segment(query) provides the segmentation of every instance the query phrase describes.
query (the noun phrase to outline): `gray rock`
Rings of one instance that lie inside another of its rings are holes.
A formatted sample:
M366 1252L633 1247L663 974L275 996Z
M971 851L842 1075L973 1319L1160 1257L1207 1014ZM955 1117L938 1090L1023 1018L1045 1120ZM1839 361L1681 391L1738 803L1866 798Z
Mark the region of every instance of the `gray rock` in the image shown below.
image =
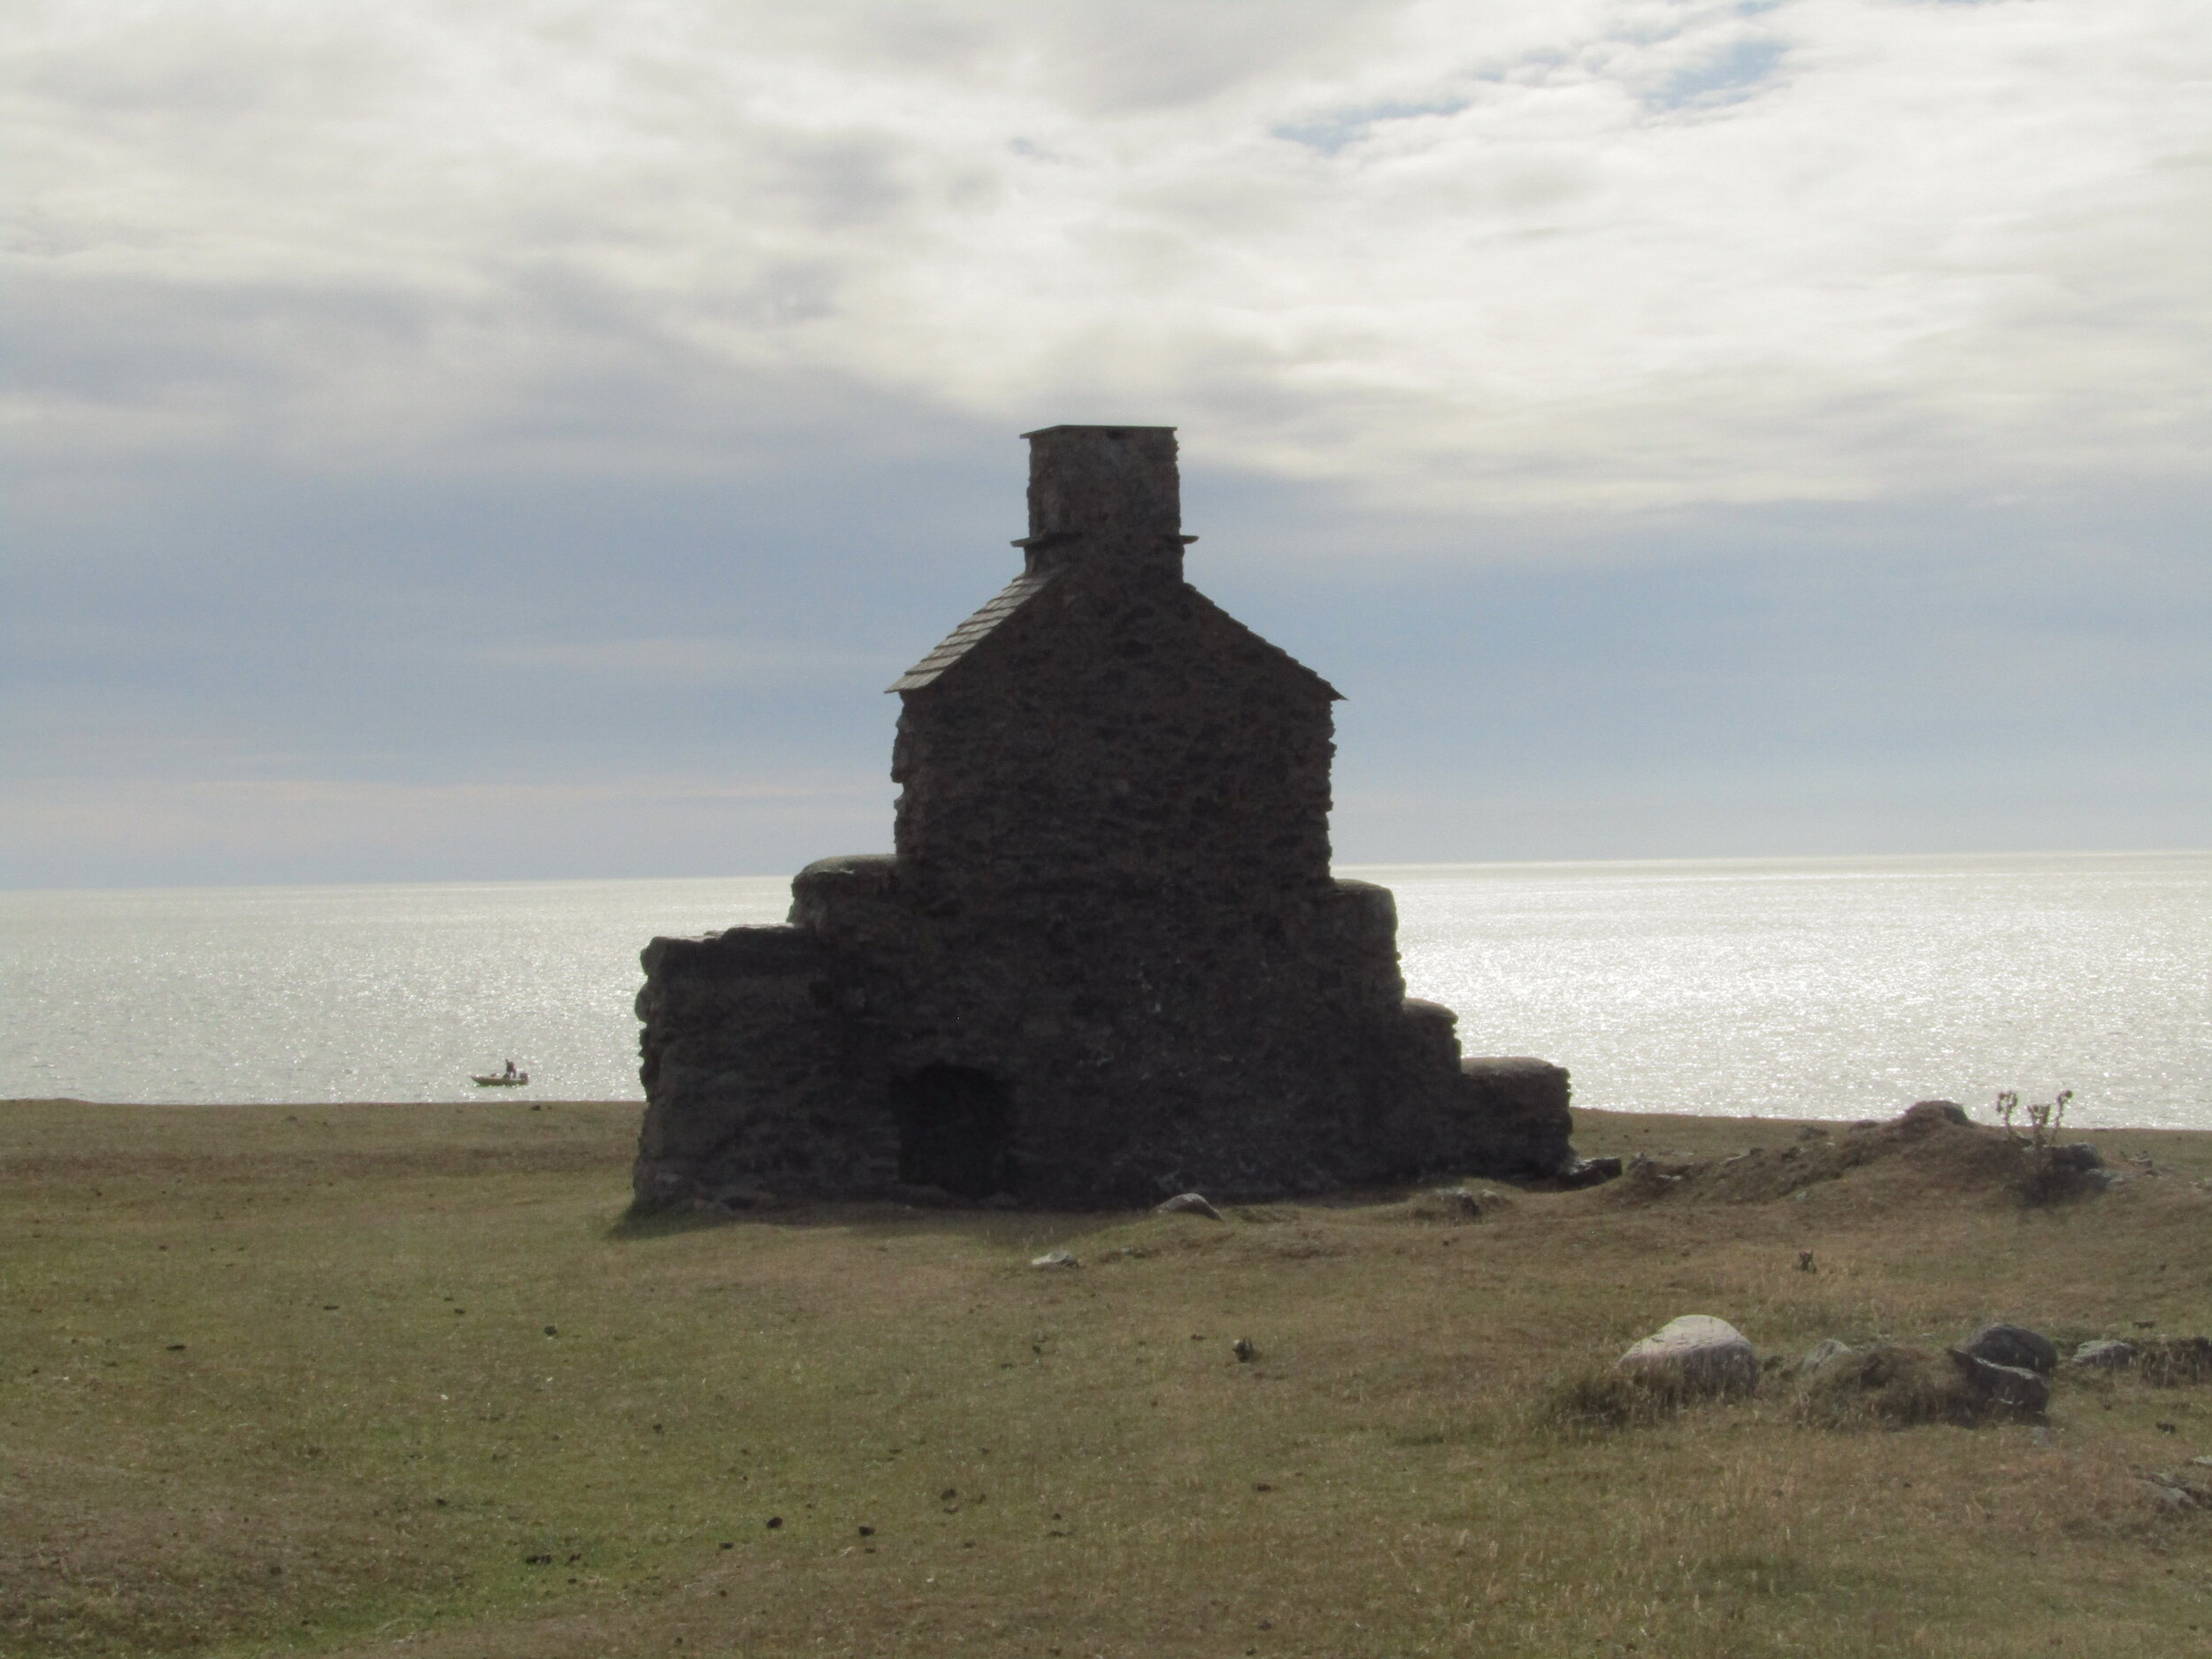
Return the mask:
M1560 1169L1555 1178L1561 1186L1572 1189L1595 1186L1618 1178L1624 1171L1623 1161L1617 1156L1592 1158L1570 1158Z
M1624 1352L1618 1363L1623 1369L1655 1379L1666 1379L1695 1393L1749 1392L1755 1388L1760 1373L1760 1362L1750 1342L1730 1323L1712 1316L1689 1315L1674 1318L1659 1331L1639 1340Z
M1957 1348L1947 1351L1966 1383L1987 1402L2024 1414L2040 1414L2047 1406L2050 1392L2050 1379L2035 1370L1995 1363Z
M1795 1367L1796 1374L1801 1378L1809 1378L1836 1361L1847 1357L1855 1351L1852 1347L1837 1339L1830 1338L1818 1342L1801 1357Z
M1079 1268L1081 1264L1079 1259L1066 1250L1054 1250L1031 1260L1030 1265L1033 1269L1046 1270L1063 1270Z
M1186 1192L1165 1200L1155 1207L1154 1213L1164 1215L1194 1215L1217 1221L1223 1219L1219 1210L1200 1193Z
M2202 1487L2171 1474L2161 1472L2149 1476L2145 1484L2172 1509L2185 1509L2212 1508L2212 1489Z
M2070 1365L2074 1369L2111 1371L2125 1369L2133 1365L2139 1353L2135 1344L2115 1339L2097 1339L2080 1344L2070 1357Z
M2092 1143L2079 1142L2049 1148L2047 1156L2054 1168L2082 1173L2101 1170L2103 1166L2103 1161L2097 1148Z
M2002 1367L2029 1370L2047 1378L2055 1373L2058 1359L2057 1348L2049 1339L2028 1328L2008 1323L1994 1323L1982 1328L1959 1346L1958 1351Z

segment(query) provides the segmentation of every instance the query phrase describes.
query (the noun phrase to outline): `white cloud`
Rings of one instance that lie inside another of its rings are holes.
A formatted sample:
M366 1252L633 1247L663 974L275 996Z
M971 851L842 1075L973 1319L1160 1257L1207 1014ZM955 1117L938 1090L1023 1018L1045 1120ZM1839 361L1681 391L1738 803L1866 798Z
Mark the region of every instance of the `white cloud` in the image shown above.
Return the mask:
M2190 473L2211 441L2212 18L2196 0L1935 4L1898 0L1801 0L1762 7L1676 0L936 4L579 5L346 0L294 9L219 0L70 1L18 26L4 58L27 201L9 255L23 367L8 410L24 442L51 457L222 446L359 467L728 468L794 442L926 448L928 433L866 429L885 406L937 408L956 423L1141 418L1184 423L1195 455L1435 510L1857 497L2053 478Z

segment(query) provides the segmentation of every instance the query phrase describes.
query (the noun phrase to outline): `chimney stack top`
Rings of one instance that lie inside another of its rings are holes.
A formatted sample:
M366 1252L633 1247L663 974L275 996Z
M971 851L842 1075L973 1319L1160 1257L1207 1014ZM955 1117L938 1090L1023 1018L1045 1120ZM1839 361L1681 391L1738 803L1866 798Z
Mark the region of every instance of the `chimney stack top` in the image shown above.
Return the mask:
M1030 571L1048 571L1079 565L1102 573L1181 575L1179 487L1174 427L1060 425L1022 434L1031 444L1028 536L1022 541Z

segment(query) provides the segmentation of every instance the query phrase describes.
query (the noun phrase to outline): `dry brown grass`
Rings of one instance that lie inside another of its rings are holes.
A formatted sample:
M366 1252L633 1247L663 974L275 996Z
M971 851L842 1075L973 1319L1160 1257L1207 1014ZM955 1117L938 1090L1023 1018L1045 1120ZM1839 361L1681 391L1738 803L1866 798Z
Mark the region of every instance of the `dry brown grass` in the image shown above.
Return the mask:
M1625 1371L1614 1364L1586 1363L1546 1383L1538 1392L1529 1418L1537 1430L1578 1435L1651 1426L1668 1421L1697 1399L1676 1377L1664 1371Z
M1680 1312L1712 1312L1789 1358L1823 1336L1939 1344L2002 1316L2059 1337L2190 1335L2212 1325L2212 1145L2177 1134L2104 1136L2167 1171L2083 1203L2024 1210L1872 1164L1785 1199L1626 1205L1605 1193L1520 1194L1479 1221L1409 1224L1402 1194L1345 1205L1255 1207L1226 1220L907 1212L863 1206L626 1228L619 1223L634 1108L499 1105L261 1109L0 1108L0 1650L12 1654L1002 1655L2170 1655L2212 1646L2212 1517L2162 1501L2144 1478L2212 1454L2212 1390L2129 1378L2062 1386L2047 1425L1839 1433L1804 1420L1778 1378L1747 1403L1694 1404L1613 1433L1556 1433L1538 1425L1555 1379L1601 1377L1622 1346ZM1583 1116L1578 1146L1688 1162L1797 1141L1797 1125ZM1086 1265L1047 1273L1026 1261L1054 1247Z
M2212 1339L2201 1335L2187 1337L2139 1337L2137 1374L2143 1382L2157 1386L2175 1386L2212 1383Z

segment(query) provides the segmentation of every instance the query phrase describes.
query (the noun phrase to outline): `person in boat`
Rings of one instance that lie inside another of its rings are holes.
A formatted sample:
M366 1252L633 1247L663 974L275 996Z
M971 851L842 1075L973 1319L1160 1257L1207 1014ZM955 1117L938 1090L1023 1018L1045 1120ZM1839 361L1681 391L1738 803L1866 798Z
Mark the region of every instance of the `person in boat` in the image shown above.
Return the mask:
M517 1075L515 1063L510 1058L505 1061L504 1077L512 1080Z

